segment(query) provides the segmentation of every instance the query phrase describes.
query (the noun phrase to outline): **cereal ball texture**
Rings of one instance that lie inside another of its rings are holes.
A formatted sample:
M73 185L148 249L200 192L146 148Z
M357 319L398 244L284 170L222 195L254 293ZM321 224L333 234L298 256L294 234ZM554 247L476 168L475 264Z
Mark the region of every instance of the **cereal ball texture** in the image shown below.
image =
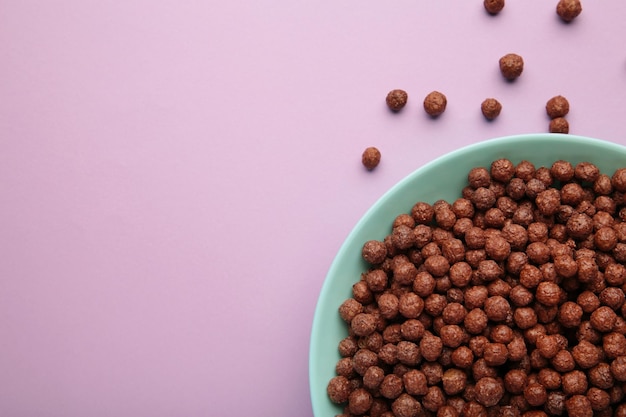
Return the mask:
M331 379L327 387L327 392L332 402L340 404L347 402L351 391L350 381L345 376L336 376Z
M386 104L392 111L397 112L404 108L408 100L408 94L403 90L399 89L395 89L390 91L386 97Z
M498 13L504 8L505 4L505 0L484 0L484 6L486 11L490 14L494 15Z
M511 81L521 76L524 68L524 63L523 58L519 55L514 53L510 53L505 55L500 58L499 63L500 70L504 78Z
M580 15L582 11L582 6L580 0L560 0L557 5L556 12L561 19L566 22L570 22Z
M423 103L424 109L429 116L436 117L442 114L446 109L447 103L447 99L445 95L437 91L433 91L426 96Z
M374 240L370 240L363 245L362 252L363 259L367 262L371 264L379 264L383 262L387 256L387 250L386 245L382 242Z
M569 104L568 100L564 97L560 95L553 97L547 101L546 106L546 111L549 117L552 119L560 117L563 117L567 115L569 111Z
M502 383L493 377L486 377L480 379L475 386L475 390L476 400L485 407L492 407L498 403L504 394L504 387Z
M363 414L369 410L373 402L373 398L371 394L366 389L362 388L358 388L353 391L349 394L348 404L350 412L354 414L359 415Z
M502 109L502 105L499 101L494 98L486 98L481 104L481 111L484 117L488 120L493 120L500 115Z
M378 166L380 162L381 158L381 154L379 150L375 147L369 147L365 149L362 155L362 163L367 170L372 170Z
M552 133L557 133L568 134L569 132L569 123L565 118L561 117L557 117L557 118L552 119L549 124L549 132Z

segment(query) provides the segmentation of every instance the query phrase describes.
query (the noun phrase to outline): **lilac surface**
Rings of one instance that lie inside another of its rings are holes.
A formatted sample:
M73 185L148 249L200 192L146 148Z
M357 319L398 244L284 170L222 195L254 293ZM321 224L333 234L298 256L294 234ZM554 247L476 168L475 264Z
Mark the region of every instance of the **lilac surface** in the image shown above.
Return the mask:
M0 3L0 300L0 416L206 416L213 415L312 416L307 378L309 335L317 297L333 257L357 220L387 189L422 164L459 147L498 136L547 131L546 100L560 93L571 101L570 132L626 144L623 122L626 111L626 54L624 50L626 6L624 0L585 1L582 15L568 26L557 19L554 0L509 1L501 15L488 16L479 0L458 2L376 1L307 2L297 1L72 1L11 0ZM506 83L497 70L498 57L510 52L520 53L527 63L521 79ZM424 96L435 89L448 96L448 110L437 120L428 119L420 106ZM394 115L385 108L384 95L394 87L407 90L410 102L402 112ZM372 144L382 150L381 166L369 173L360 165L361 151ZM490 124L480 115L480 102L494 96L504 104L501 116Z

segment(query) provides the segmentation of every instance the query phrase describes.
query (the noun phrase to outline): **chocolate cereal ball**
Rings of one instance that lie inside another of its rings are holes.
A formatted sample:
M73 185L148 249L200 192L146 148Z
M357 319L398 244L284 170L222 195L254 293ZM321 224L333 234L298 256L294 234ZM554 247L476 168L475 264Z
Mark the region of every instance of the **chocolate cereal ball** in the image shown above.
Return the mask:
M423 103L424 109L426 113L432 117L436 117L442 114L446 109L447 103L447 99L445 95L437 91L433 91L426 96Z
M558 305L560 300L561 300L562 290L556 283L544 281L538 284L535 296L537 301L546 306L554 306Z
M603 354L600 348L586 340L581 340L578 344L572 348L572 355L576 363L580 368L584 369L588 369L593 367L600 363Z
M515 167L511 161L505 158L501 158L492 162L490 168L490 174L493 179L500 182L505 183L511 180L515 173Z
M563 160L558 160L553 163L550 168L550 172L553 178L558 181L565 182L570 180L574 177L575 173L575 169L570 162Z
M486 407L493 407L498 403L504 394L504 387L501 381L499 381L495 378L491 377L484 377L476 382L475 387L476 401Z
M562 381L562 377L560 373L551 368L544 368L539 371L538 375L538 379L539 383L543 385L546 389L553 390L559 389L561 385Z
M386 97L386 104L392 111L397 112L404 108L407 102L408 98L408 94L404 90L398 89L394 89L389 92Z
M508 359L508 350L505 344L499 343L488 343L484 348L483 354L483 358L488 366L496 367L502 365L506 363Z
M593 191L598 194L603 195L610 195L613 191L613 187L611 181L611 177L605 174L599 174L593 182Z
M467 376L465 372L459 369L454 368L450 368L444 372L442 379L442 383L444 391L447 395L456 395L462 392L466 388L467 380Z
M514 80L519 77L522 73L524 68L524 63L523 58L519 55L514 53L510 53L505 55L500 58L499 63L500 70L504 78L510 81Z
M383 369L377 366L370 366L367 370L363 376L363 384L367 389L375 390L379 388L381 384L385 377L385 373Z
M573 371L563 374L561 380L563 392L568 395L582 394L586 393L588 387L588 383L586 374L579 370L573 370Z
M482 187L488 187L491 183L491 175L489 171L484 167L474 167L469 171L468 176L468 182L471 187L475 189Z
M414 245L416 238L413 228L405 225L401 225L395 228L394 228L391 234L391 242L395 248L402 250L408 249Z
M386 398L390 399L394 399L398 397L402 393L403 389L403 385L402 378L394 374L389 374L385 376L380 384L379 390L381 395Z
M611 178L611 184L614 189L620 192L626 192L626 168L621 168L616 170Z
M610 359L614 359L620 356L626 356L626 337L622 334L615 332L611 332L603 336L603 349L606 356Z
M381 158L381 154L379 150L375 147L369 147L365 149L362 155L362 163L366 169L371 171L379 165Z
M437 417L459 417L460 415L460 411L459 411L454 407L450 405L446 405L442 407L437 411Z
M512 369L506 373L504 377L504 381L505 387L508 392L512 394L521 394L527 385L528 379L528 375L523 370L519 369Z
M507 299L501 296L494 296L488 298L485 302L484 306L484 310L489 320L496 322L501 322L506 320L511 314L511 308L509 303Z
M365 414L370 408L373 402L373 398L369 391L364 388L357 388L349 394L348 405L349 411L354 414L357 415Z
M403 382L405 390L408 394L413 395L425 395L428 391L428 387L427 380L425 374L421 371L417 369L411 369L405 373L402 377Z
M399 417L417 417L422 410L422 407L417 399L406 393L403 393L393 402L391 406L394 416Z
M494 98L486 98L481 104L481 111L484 117L488 120L493 120L497 118L500 114L502 109L502 105L499 101Z
M486 11L490 14L494 15L498 13L504 8L505 4L505 0L484 0L484 7Z
M560 391L553 391L548 394L547 400L544 406L546 411L552 415L556 415L558 416L562 415L565 409L565 405L566 395Z
M604 266L604 278L607 284L614 286L621 286L626 283L626 267L621 264L613 262L608 264Z
M589 162L581 162L576 165L575 170L575 174L576 178L582 181L590 182L594 182L598 179L600 175L599 168L593 164Z
M452 363L458 368L465 369L470 368L474 362L474 355L472 351L469 347L465 346L460 346L452 352L451 359Z
M423 357L425 359L428 361L434 361L438 359L441 353L443 348L443 344L442 340L438 337L429 332L426 332L419 343L419 347Z
M615 312L610 307L606 306L601 306L591 314L590 319L591 326L596 330L600 332L610 332L613 328L616 322L617 316Z
M360 313L355 315L351 321L351 328L354 333L358 336L366 336L372 333L376 330L377 322L376 317L372 314L364 313Z
M561 95L557 95L548 100L546 104L546 111L549 117L552 119L559 117L563 117L567 115L569 111L569 103L567 99Z
M547 396L548 394L545 387L539 383L529 383L524 390L523 394L525 398L529 405L536 407L543 405L547 400Z
M580 0L560 0L557 5L556 10L557 15L565 22L570 22L580 15L582 11L582 6Z
M340 317L347 323L351 323L354 317L358 314L363 313L363 305L354 299L352 298L348 298L340 305L339 310Z
M565 118L561 117L557 117L557 118L552 119L549 124L549 132L551 133L555 133L568 134L569 132L569 124L567 120Z
M608 409L610 405L610 395L605 391L595 387L591 387L587 392L587 397L591 404L591 406L594 411L600 411Z
M347 402L349 398L352 388L349 381L347 377L341 376L334 376L329 382L327 386L327 392L329 397L331 401L335 403L340 404Z
M589 400L586 396L582 395L574 395L565 401L565 409L569 417L593 417L594 413Z
M386 246L383 242L375 240L370 240L363 245L362 252L363 259L367 262L371 264L379 264L383 262L387 256L387 250Z

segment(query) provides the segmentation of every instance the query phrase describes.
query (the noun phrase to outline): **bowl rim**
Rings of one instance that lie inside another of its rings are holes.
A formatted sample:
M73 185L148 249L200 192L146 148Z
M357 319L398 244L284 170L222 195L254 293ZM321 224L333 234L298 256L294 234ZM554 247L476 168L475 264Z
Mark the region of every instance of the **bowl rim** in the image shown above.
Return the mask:
M434 166L456 158L460 155L467 152L476 152L482 149L489 148L514 141L522 141L531 144L538 141L553 140L563 140L569 143L579 143L604 148L608 151L617 151L624 152L625 147L617 143L581 135L550 133L528 133L504 136L488 139L461 147L439 156L420 166L400 180L383 193L365 212L346 236L334 257L326 274L317 299L310 332L308 365L310 392L310 396L314 417L320 417L320 412L317 408L316 399L319 395L320 386L313 368L316 364L319 345L313 342L322 338L321 307L331 289L333 282L332 278L339 267L353 241L363 227L368 223L370 219L397 191Z

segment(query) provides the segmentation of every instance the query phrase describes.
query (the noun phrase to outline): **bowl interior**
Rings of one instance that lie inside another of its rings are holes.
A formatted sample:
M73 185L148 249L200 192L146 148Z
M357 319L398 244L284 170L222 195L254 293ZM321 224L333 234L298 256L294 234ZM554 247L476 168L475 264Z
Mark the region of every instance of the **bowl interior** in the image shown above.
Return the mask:
M342 407L334 404L327 398L326 387L328 382L335 374L335 364L339 360L338 343L347 336L347 327L338 314L338 308L345 299L350 297L352 285L359 280L361 274L367 267L360 254L363 243L372 239L382 240L390 232L393 220L399 213L408 213L417 201L433 203L440 198L452 202L461 195L461 190L467 183L467 174L471 168L478 166L489 167L492 161L499 158L509 158L514 164L524 160L532 161L536 167L549 166L556 160L566 160L574 164L585 161L595 163L603 173L610 175L619 167L626 166L626 148L610 142L572 135L542 134L513 136L490 140L460 149L439 158L418 169L393 187L372 206L352 230L333 261L322 288L314 316L310 345L309 365L311 398L315 417L332 416L342 413Z

